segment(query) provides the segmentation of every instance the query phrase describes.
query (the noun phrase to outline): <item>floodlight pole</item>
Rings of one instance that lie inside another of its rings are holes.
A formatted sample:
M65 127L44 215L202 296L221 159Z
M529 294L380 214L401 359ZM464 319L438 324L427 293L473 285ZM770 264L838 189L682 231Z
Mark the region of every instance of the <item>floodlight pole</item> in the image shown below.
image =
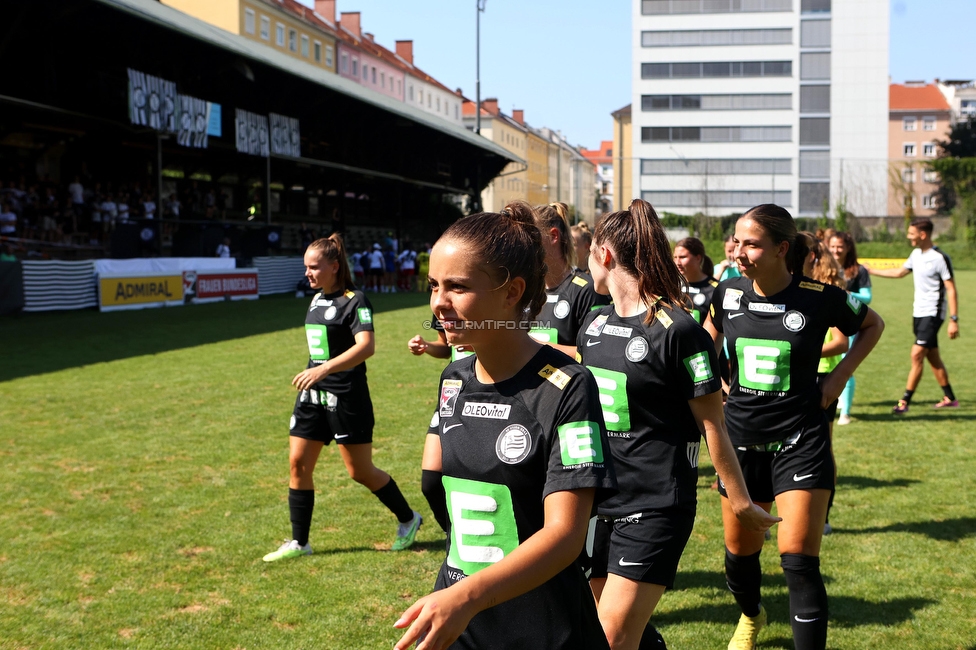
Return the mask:
M480 95L480 13L485 11L486 0L476 0L476 105L475 109L476 117L475 133L480 134L481 119L480 110L481 112Z

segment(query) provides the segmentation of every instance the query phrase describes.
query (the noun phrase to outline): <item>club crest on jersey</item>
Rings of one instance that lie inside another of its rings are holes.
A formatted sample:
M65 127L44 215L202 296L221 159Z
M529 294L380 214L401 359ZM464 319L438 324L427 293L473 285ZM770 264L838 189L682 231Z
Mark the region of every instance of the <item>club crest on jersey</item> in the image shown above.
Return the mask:
M750 311L761 313L770 313L777 314L786 312L786 304L778 304L759 302L757 303L750 303L748 307Z
M508 420L512 406L506 404L480 403L474 402L466 402L463 407L461 416L492 419Z
M497 458L507 464L517 464L526 458L531 451L532 443L531 437L527 429L519 424L514 424L505 428L497 438L495 447Z
M454 414L456 402L462 386L462 380L443 380L442 383L440 397L440 404L438 412L441 417L452 417Z
M336 317L337 310L335 306L329 306L326 310L324 314L324 320L332 320Z
M694 296L693 301L696 306L701 306L706 302L706 298L705 294L699 293Z
M633 362L638 362L642 360L647 356L649 349L649 345L645 338L639 336L630 340L626 347L626 357Z
M600 336L601 333L609 317L608 315L598 315L590 324L585 331L585 334L589 336Z
M554 306L553 313L556 318L563 319L570 314L570 306L567 300L561 300Z
M799 332L804 328L806 323L804 315L800 312L795 310L791 310L784 316L783 321L784 327L791 332Z
M742 290L732 289L726 289L723 300L723 310L736 310L740 309L740 305L743 292Z

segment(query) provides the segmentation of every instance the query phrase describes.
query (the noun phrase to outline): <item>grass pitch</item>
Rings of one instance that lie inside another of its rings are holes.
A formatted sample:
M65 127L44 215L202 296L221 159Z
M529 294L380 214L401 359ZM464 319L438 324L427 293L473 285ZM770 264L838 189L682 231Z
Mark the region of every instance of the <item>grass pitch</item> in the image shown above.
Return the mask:
M316 472L317 498L309 558L269 565L260 559L290 533L287 509L287 424L294 397L289 381L304 365L307 353L301 327L307 302L289 297L136 312L35 314L0 320L0 603L0 648L389 648L399 635L391 626L403 608L430 590L443 554L443 538L419 490L420 454L443 362L407 353L406 342L430 316L423 296L373 295L378 353L367 364L377 420L375 463L391 473L426 520L413 551L389 553L396 522L368 491L349 480L333 446L325 449ZM962 338L950 343L943 334L942 348L962 409L947 413L929 408L941 395L928 369L907 417L890 416L890 407L903 390L911 338L911 281L875 280L875 304L889 326L879 346L858 372L853 424L835 430L840 482L832 519L836 532L824 541L822 564L831 604L830 648L976 649L976 481L972 472L976 362L968 306L976 288L976 272L959 272ZM673 591L665 595L653 620L673 648L725 648L739 614L724 584L720 515L709 466L701 467L699 516ZM791 648L787 595L774 543L763 552L764 594L771 624L759 635L761 648Z

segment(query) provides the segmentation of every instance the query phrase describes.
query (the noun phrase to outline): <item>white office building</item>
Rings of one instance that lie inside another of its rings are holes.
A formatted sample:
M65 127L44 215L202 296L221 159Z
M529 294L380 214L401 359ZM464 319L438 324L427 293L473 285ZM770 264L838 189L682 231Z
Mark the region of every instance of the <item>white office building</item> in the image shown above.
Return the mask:
M660 211L718 216L739 212L761 203L776 202L795 215L813 216L841 202L857 216L886 215L888 135L888 0L633 0L633 114L634 187Z

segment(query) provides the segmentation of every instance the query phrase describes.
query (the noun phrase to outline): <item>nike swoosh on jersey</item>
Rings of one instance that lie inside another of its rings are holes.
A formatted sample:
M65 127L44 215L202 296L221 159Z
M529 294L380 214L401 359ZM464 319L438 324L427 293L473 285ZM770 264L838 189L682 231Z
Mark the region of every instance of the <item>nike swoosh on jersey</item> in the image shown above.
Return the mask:
M809 478L815 475L813 473L801 476L799 476L795 473L793 477L794 482L795 481L801 481Z
M621 565L622 567L631 566L640 566L644 564L645 563L635 562L630 562L626 561L621 557L618 563L620 567Z
M588 340L587 339L586 346L589 347L602 343L602 341L596 341Z
M728 316L729 320L733 319L740 316L744 315L744 312L740 312L732 314L731 314Z
M458 427L463 426L463 423L456 423L458 424L448 425L450 426L446 425L443 427L443 433L445 433L454 428Z

